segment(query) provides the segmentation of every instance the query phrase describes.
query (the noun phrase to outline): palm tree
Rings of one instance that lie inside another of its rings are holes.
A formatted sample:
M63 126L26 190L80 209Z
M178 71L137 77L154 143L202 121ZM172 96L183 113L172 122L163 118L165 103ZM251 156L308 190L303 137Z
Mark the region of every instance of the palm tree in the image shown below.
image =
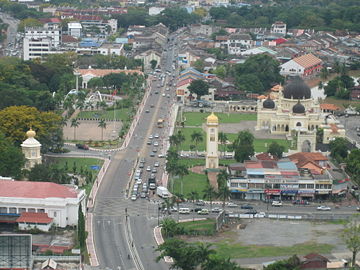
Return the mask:
M180 201L181 203L184 199L184 195L180 193L176 193L172 195L174 196L172 197L177 206L178 216L178 221L179 219L179 207Z
M211 249L211 247L212 245L208 243L205 244L200 242L197 246L197 253L199 261L203 262L202 263L202 266L204 266L206 262L211 256L212 255L216 253L217 252L213 249Z
M104 128L105 130L107 125L104 119L101 119L99 122L98 127L102 128L101 129L101 139L103 142L103 134Z
M177 231L178 223L173 220L175 219L170 218L166 218L161 221L162 234L163 233L165 237L165 238L172 237L176 235Z
M217 175L218 191L218 197L223 200L223 209L225 209L225 201L230 197L231 193L227 184L227 181L229 176L226 170L221 170L219 174Z
M223 157L225 154L225 146L228 139L226 134L223 132L219 132L218 137L220 143L223 147Z
M169 198L165 198L163 202L161 207L163 211L166 207L166 210L169 215L171 214L170 209L173 205L174 201Z
M323 67L320 72L320 77L322 80L326 80L328 78L329 74L328 69L325 67Z
M210 203L210 212L212 208L212 205L213 199L216 194L215 189L211 185L209 182L208 184L204 190L203 191L204 194L203 197L204 200L208 200Z
M177 137L177 138L179 145L180 146L186 139L185 137L180 130L179 130L176 135Z
M178 138L175 134L174 134L170 136L169 139L170 145L175 147L176 149L177 150L178 150L179 144L180 144Z
M74 127L74 140L76 140L76 129L80 124L80 122L75 118L74 117L71 121L71 127Z
M67 126L67 120L66 119L62 117L60 121L60 125L63 127Z
M194 131L191 135L191 139L193 143L194 142L196 146L196 150L197 149L198 143L203 141L203 136L202 132L198 131Z

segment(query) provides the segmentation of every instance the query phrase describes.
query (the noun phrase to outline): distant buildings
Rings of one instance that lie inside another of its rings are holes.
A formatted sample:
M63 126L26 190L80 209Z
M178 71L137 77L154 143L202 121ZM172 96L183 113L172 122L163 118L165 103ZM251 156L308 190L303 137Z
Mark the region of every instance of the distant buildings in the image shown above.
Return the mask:
M280 74L284 76L289 76L287 75L296 76L306 77L308 76L317 74L322 68L322 60L312 54L308 54L301 56L293 59L285 63L280 66Z

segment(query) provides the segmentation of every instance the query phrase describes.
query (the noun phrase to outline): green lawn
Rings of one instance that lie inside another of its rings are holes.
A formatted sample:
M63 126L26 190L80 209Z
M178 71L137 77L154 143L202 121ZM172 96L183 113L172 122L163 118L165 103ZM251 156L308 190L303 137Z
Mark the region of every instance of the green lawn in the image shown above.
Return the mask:
M101 167L103 163L103 160L94 158L83 158L66 157L62 158L57 158L53 160L56 162L59 168L63 168L66 166L66 162L68 167L68 172L72 173L73 172L74 162L78 171L80 171L81 166L85 171L86 169L91 170L91 166L96 165ZM95 170L92 171L96 172Z
M187 166L188 167L201 166L205 165L205 158L198 159L182 158L179 160L180 164L183 164ZM220 165L226 165L230 164L235 163L237 162L233 159L220 159L219 162Z
M196 145L191 140L191 134L195 131L202 132L203 136L203 141L198 144L197 149L199 151L204 151L206 146L205 143L206 137L206 133L200 128L182 128L181 131L185 137L185 140L181 145L180 149L185 151L189 151L190 149L190 145ZM263 152L267 150L267 148L272 141L274 141L280 144L285 146L285 152L287 152L290 147L291 143L292 142L282 139L256 139L255 138L254 143L255 152ZM237 134L233 133L226 133L227 137L230 142L233 142L237 136ZM222 147L223 146L219 145L219 151L221 150L222 152Z
M233 241L229 240L224 240L213 244L216 248L217 251L220 256L229 257L232 259L239 258L271 257L280 256L290 256L294 254L300 255L304 255L310 253L329 254L333 250L334 246L329 244L320 244L311 242L294 245L289 247L290 246L271 246L243 245L239 243L230 243Z
M100 120L101 119L110 119L110 120L114 119L114 110L105 110L101 111L81 111L78 115L77 117L80 118L89 118L91 119L96 118ZM116 109L115 112L115 119L119 120L119 119L123 121L129 118L129 114L130 110L129 108L124 108L122 109Z
M214 113L218 116L220 124L221 123L238 123L245 120L248 121L256 121L257 117L257 115L256 114L234 113L226 114L228 113ZM186 112L183 114L183 118L186 119L185 124L185 126L201 126L203 122L204 124L206 121L206 117L211 114L210 113L190 112Z
M215 223L216 225L215 219L209 219L211 218L204 220L191 221L185 222L183 222L179 223L187 230L198 231L213 231L215 228Z
M207 184L207 179L205 174L197 174L192 172L188 172L190 173L182 178L183 179L177 178L173 178L169 183L169 190L171 193L175 193L184 194L184 196L188 198L188 194L189 194L193 191L197 191L199 195L199 199L203 197L203 190L206 188Z

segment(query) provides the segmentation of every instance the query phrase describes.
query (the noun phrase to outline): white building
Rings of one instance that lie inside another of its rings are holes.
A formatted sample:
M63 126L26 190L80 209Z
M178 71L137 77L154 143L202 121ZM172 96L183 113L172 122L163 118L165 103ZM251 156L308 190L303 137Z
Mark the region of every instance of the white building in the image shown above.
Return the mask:
M285 63L280 66L280 74L284 76L296 76L305 77L318 73L322 68L322 60L318 58L312 54L308 54L301 56L293 59Z
M26 133L27 138L21 145L23 154L24 154L26 161L25 165L25 169L30 169L36 165L37 164L41 164L42 160L41 154L40 152L41 148L41 144L34 138L36 136L36 132L31 129Z
M272 24L270 32L273 34L278 35L285 36L287 32L287 27L286 23L285 23L281 21L276 21L276 22Z
M14 181L4 180L0 180L0 215L12 214L16 214L20 215L24 212L37 213L46 213L48 217L53 219L53 223L58 226L63 228L67 226L73 226L78 224L78 213L79 205L82 204L82 210L85 211L85 191L77 188L76 186L72 187L49 182Z
M80 23L76 22L70 22L72 23L68 23L68 34L71 36L78 38L80 38L82 33L82 25Z
M25 29L25 33L24 38L31 39L45 39L43 38L49 39L50 45L52 47L57 47L60 45L61 41L61 30L59 29L55 29L49 30L45 28L30 27L26 27Z
M231 35L230 35L227 42L228 42L227 46L229 55L230 54L233 54L238 55L245 51L249 49L253 46L253 42L251 36L248 34L233 34Z
M124 44L103 44L99 47L77 47L75 50L77 54L82 55L95 55L99 54L104 55L116 55L121 56L119 55L124 55Z
M165 8L163 7L150 7L149 10L149 15L151 16L155 16L160 14Z

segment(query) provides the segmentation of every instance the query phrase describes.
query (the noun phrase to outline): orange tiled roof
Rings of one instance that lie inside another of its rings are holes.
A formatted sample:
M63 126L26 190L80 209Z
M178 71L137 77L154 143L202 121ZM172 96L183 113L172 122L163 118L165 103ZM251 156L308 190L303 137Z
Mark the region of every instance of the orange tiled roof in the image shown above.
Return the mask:
M283 86L282 86L279 84L276 85L271 88L271 91L278 92L281 90L282 91L283 90Z
M322 63L322 60L318 58L312 54L307 54L293 59L294 61L300 65L305 68L308 68L318 64Z
M267 98L265 95L261 95L256 98L261 100Z
M20 217L16 220L19 223L34 223L49 224L53 219L49 217L48 217L47 213L40 213L26 212L22 212Z
M338 128L336 124L330 124L330 127L332 131L332 133L338 133Z
M334 104L323 103L325 104L320 104L320 108L322 109L336 111L336 110L340 110L340 107L339 107Z
M95 69L89 68L91 69L78 69L77 71L83 76L90 74L93 75L97 77L102 77L112 73L121 73L130 74L137 73L141 75L144 73L138 70L131 70L113 69Z

